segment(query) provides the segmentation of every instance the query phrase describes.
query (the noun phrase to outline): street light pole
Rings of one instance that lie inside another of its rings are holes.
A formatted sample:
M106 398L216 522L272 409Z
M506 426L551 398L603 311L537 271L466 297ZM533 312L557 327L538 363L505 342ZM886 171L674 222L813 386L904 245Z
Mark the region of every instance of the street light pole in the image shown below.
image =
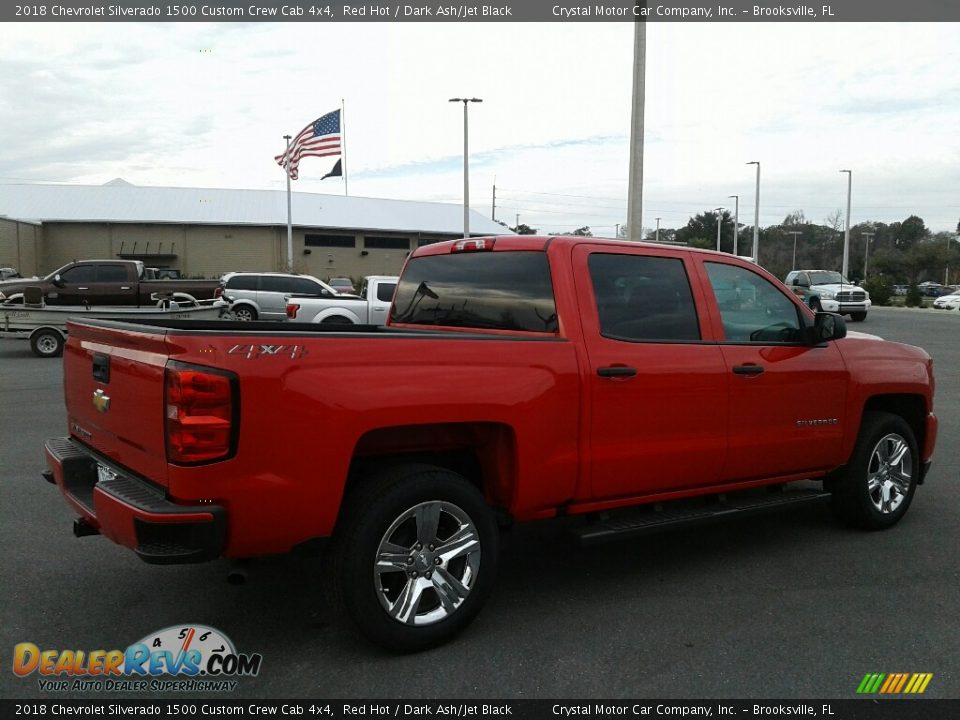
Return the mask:
M725 209L722 207L717 207L714 211L718 213L717 224L717 240L716 249L719 253L720 249L721 237L721 233L722 211Z
M464 155L463 159L464 171L464 198L463 202L464 210L464 238L469 238L469 178L468 125L468 103L477 103L482 102L482 99L476 98L451 98L448 102L462 102L464 110Z
M867 278L868 265L869 247L870 243L875 233L869 232L864 232L860 234L865 238L865 249L864 272L864 282Z
M738 255L738 234L739 226L738 217L739 195L732 195L727 198L735 198L735 226L734 230L733 253L734 257Z
M661 218L657 216L656 221L655 242L659 243L659 236L660 222Z
M756 165L756 179L755 202L755 217L753 239L753 252L752 256L754 261L759 265L758 241L759 237L759 205L760 183L760 171L761 167L759 161L752 161L745 164Z
M789 231L785 234L790 234L794 236L793 249L793 257L792 261L791 270L796 270L796 258L797 240L797 236L803 233L799 231Z
M849 253L850 218L851 210L852 178L852 170L842 170L839 172L848 174L848 182L847 205L843 252L842 267L841 274L844 278L848 277Z

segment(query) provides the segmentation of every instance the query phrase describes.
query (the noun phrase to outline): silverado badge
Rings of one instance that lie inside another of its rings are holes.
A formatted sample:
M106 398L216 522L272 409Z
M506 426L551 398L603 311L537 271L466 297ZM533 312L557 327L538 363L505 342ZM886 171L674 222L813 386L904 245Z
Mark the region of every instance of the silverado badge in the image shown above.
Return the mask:
M102 389L98 389L93 394L93 406L101 413L106 413L110 407L110 397L105 394Z

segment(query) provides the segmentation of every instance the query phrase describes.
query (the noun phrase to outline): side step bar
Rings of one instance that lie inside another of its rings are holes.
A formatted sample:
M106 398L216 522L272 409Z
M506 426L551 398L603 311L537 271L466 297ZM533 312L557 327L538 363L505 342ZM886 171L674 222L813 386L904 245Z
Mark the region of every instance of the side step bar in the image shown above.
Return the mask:
M605 516L572 529L582 545L592 544L636 536L770 511L803 503L827 500L831 494L822 490L804 489L755 493L741 496L708 496L715 501L711 504L685 505L675 507L657 505L635 510L621 511L616 515Z

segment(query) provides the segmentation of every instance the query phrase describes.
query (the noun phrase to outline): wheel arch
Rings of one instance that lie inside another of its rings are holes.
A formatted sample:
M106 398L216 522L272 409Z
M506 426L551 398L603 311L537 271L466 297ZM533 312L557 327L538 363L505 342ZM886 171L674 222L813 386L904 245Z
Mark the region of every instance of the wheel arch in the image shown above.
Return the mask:
M342 317L347 319L353 324L361 324L361 320L359 316L351 310L341 307L335 307L322 310L313 318L312 322L316 323L320 323L335 317Z
M902 417L911 428L921 456L926 445L926 436L927 428L925 420L928 410L924 399L921 395L907 394L886 394L869 397L864 406L861 422L868 412L887 412Z
M378 428L367 432L359 440L355 448L348 473L345 494L354 489L367 478L386 467L407 464L427 464L447 469L461 475L478 488L492 507L506 513L514 500L516 480L516 440L513 428L505 424L489 422L467 422L447 424L429 424Z

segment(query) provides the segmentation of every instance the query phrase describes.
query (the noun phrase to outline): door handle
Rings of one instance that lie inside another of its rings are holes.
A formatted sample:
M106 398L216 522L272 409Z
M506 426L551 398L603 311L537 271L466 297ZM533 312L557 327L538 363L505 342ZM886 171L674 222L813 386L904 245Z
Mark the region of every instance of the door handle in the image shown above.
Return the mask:
M764 372L764 368L758 365L749 364L732 367L734 374L749 376L754 376L762 374Z
M121 286L120 289L123 290L127 290L131 289L130 286Z
M620 377L625 378L637 376L637 368L622 366L599 367L597 371L598 376L603 377L616 378Z
M88 290L89 290L89 287L78 287L77 290L83 291Z

